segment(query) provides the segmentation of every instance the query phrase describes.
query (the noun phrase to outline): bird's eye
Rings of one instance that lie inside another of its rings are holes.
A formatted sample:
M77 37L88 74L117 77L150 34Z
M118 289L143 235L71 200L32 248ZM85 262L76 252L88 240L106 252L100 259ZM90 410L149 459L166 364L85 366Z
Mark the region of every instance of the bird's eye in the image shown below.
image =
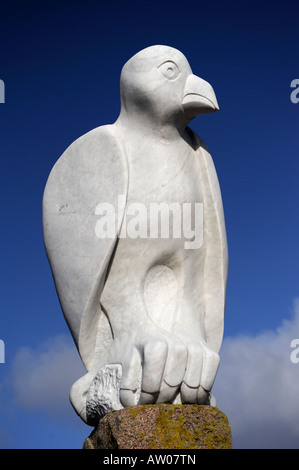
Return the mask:
M159 66L159 69L162 75L169 80L173 80L177 78L180 74L180 71L177 65L172 61L166 61Z

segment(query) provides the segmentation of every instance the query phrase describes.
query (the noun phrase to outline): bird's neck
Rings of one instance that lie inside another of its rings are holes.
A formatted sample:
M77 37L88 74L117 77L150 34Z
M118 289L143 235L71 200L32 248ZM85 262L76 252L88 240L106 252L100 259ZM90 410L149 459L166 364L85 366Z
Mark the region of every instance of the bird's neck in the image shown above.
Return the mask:
M142 135L143 133L145 139L155 139L160 142L171 143L181 139L185 131L187 123L185 122L172 122L155 119L151 116L129 113L122 111L121 112L118 119L115 124L119 127L124 135L130 135L137 133Z

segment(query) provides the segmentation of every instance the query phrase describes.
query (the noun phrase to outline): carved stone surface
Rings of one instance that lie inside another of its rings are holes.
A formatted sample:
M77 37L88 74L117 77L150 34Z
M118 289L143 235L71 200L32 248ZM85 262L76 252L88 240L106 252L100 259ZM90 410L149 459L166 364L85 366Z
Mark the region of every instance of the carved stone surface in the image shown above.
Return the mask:
M110 413L100 420L97 426L84 443L83 449L228 449L232 448L232 439L230 426L226 415L217 408L197 405L172 405L162 404L160 405L146 405L127 408L121 411Z
M122 377L120 365L107 365L100 370L95 376L88 389L86 400L86 413L88 422L96 424L98 420L108 413L115 410L119 410L123 408L119 400L119 393L121 378Z
M96 418L113 409L151 403L207 403L219 365L219 350L222 342L228 260L225 225L219 184L213 162L205 144L188 125L195 116L219 110L212 85L194 75L185 56L177 50L167 46L152 46L136 54L124 65L121 75L121 113L115 124L96 128L74 141L55 164L48 179L43 198L43 225L45 245L62 309L87 372L71 388L70 399L76 411L86 423L93 425Z
M86 397L86 421L91 425L96 425L99 420L108 413L117 410L124 409L119 399L122 374L121 366L116 364L111 364L102 368L96 375L89 386ZM208 405L216 407L216 398L209 392L203 405ZM139 386L136 391L135 402L138 403L140 396L141 386ZM177 396L173 404L181 404L180 395Z

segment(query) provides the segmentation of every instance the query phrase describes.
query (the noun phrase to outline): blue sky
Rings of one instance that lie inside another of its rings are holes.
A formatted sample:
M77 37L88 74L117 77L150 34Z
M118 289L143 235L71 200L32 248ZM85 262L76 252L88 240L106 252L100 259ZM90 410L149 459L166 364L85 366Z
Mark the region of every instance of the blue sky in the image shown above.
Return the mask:
M197 117L190 125L206 142L212 154L220 182L225 212L230 258L224 341L220 354L221 363L214 390L219 407L228 415L232 428L235 447L299 447L299 407L298 403L299 365L290 362L290 340L299 337L298 234L298 141L299 105L291 102L291 81L299 77L299 54L298 3L289 1L192 1L188 3L156 1L103 2L91 1L9 1L1 2L0 29L0 78L5 82L5 104L0 104L1 206L2 228L1 232L0 337L5 342L5 363L0 365L0 448L80 448L91 429L79 420L68 401L69 387L84 372L61 312L43 245L41 219L41 204L44 187L51 168L69 144L81 135L98 126L115 122L119 112L119 77L122 66L133 54L150 45L163 44L178 48L187 56L194 73L213 84L221 112Z

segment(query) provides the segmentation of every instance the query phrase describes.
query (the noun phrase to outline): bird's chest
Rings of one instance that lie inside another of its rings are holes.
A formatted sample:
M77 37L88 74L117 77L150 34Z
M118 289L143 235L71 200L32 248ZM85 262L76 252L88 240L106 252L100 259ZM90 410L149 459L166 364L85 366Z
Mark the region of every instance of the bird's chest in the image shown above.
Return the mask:
M197 152L183 141L181 144L171 145L158 145L150 147L143 147L141 144L138 148L131 147L128 152L129 168L128 204L133 203L137 203L144 204L147 208L151 204L179 204L203 202L202 186L200 180L200 172Z
M165 243L167 238L167 249L176 250L185 247L186 238L194 239L195 233L200 227L203 202L203 194L198 155L189 145L184 142L182 144L162 146L157 145L151 148L142 145L137 148L131 148L127 155L129 162L129 182L125 222L126 236L132 239L155 240L153 247L157 251L157 242L164 239L163 243L158 246L165 250Z

